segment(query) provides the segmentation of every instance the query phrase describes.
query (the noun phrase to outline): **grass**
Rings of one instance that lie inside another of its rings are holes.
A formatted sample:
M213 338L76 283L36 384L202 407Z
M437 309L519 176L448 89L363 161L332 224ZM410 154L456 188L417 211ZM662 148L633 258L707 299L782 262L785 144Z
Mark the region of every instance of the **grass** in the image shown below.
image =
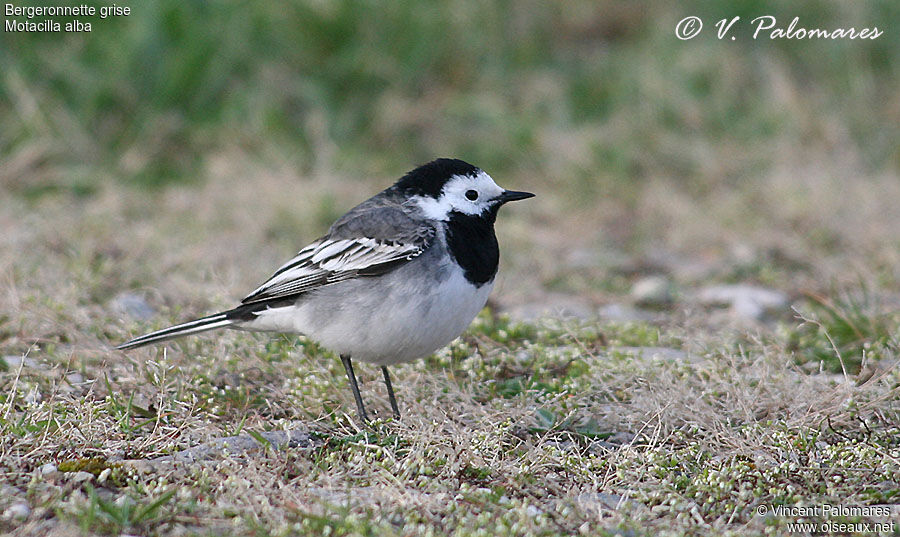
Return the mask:
M137 6L128 18L97 22L92 34L0 34L0 481L0 533L78 535L784 535L799 518L775 513L776 506L869 506L898 503L898 346L900 182L897 5L890 1L842 5L813 1L781 6L699 0L686 3L454 3L293 2L286 5L162 2ZM392 420L378 369L359 364L363 396L376 420L361 427L340 361L305 338L230 332L189 338L125 354L110 349L130 336L228 307L351 206L384 187L414 164L438 156L459 156L487 169L503 187L537 191L538 197L499 215L502 266L491 304L460 339L429 357L391 369L404 419ZM674 25L685 16L752 18L763 13L823 27L876 25L888 31L878 41L752 41L744 32L731 44L706 34L686 43L674 40ZM783 292L789 305L756 320L702 304L694 297L709 284L757 285ZM619 318L596 318L597 306L636 306L630 289L649 274L671 285L671 301ZM188 464L154 460L234 434L256 439L261 448ZM262 434L279 430L309 431L309 444L277 450ZM576 311L575 317L522 315L543 306ZM819 516L815 522L874 522L866 517ZM123 306L123 295L147 307L138 313Z
M891 303L897 292L892 281L861 271L865 285L808 287L793 305L808 321L786 311L765 322L745 325L690 303L691 290L712 280L734 281L736 262L715 261L721 268L706 280L695 280L675 264L670 276L680 290L673 305L654 312L655 321L514 321L504 311L526 299L515 288L540 288L541 274L521 248L534 247L517 230L539 228L540 214L512 211L499 221L504 260L494 310L483 312L463 337L431 357L392 369L404 418L393 421L377 368L359 366L363 395L378 420L366 430L353 419L355 407L338 359L303 338L235 333L190 338L124 355L108 347L136 333L224 307L294 248L289 236L269 238L270 221L220 209L242 205L251 216L285 198L282 176L261 174L247 185L241 166L233 166L216 181L134 199L126 186L107 186L107 193L78 201L81 211L66 210L73 198L57 195L35 202L15 197L3 199L4 209L24 224L4 238L6 278L2 297L8 315L2 319L3 355L17 357L0 370L0 455L4 510L21 501L33 510L26 520L0 520L3 531L166 535L179 533L276 534L375 534L498 535L783 533L796 518L754 514L758 505L870 505L895 502L898 479L896 329ZM223 456L193 465L139 465L221 437L300 427L311 431L312 446ZM116 311L116 297L125 290L142 297L156 313L143 322ZM806 264L793 264L778 285L787 292L811 280ZM627 289L599 284L609 301L627 301ZM826 272L852 258L835 253L815 270ZM630 281L629 272L613 268L603 278ZM336 189L341 208L358 196ZM299 202L314 206L321 187ZM44 464L56 464L58 473L43 475ZM230 248L205 240L214 234Z
M889 356L897 346L896 328L897 324L896 313L878 304L878 298L863 285L858 290L832 293L833 298L817 295L809 295L809 306L814 313L813 319L803 318L808 326L801 325L792 335L791 345L800 352L800 360L804 362L820 362L833 371L857 374L872 360L877 361Z
M392 420L378 369L359 365L363 395L377 420L371 429L360 428L339 359L303 338L235 333L190 338L127 354L110 351L109 346L135 334L226 306L296 247L297 237L269 235L270 219L249 217L284 202L287 187L301 214L313 215L319 186L286 183L281 176L261 173L248 185L240 164L203 185L168 190L136 200L127 186L106 186L106 193L79 200L59 194L35 202L15 196L2 199L4 211L23 224L4 237L4 306L2 356L20 357L0 365L0 512L21 501L32 508L26 520L2 519L2 531L166 535L182 533L273 534L375 534L498 535L783 533L796 517L755 515L756 506L895 503L898 478L896 330L894 282L862 268L854 285L824 284L798 292L814 273L852 264L852 256L834 251L825 263L780 265L779 289L796 293L795 307L808 321L787 310L764 322L744 324L691 303L692 290L714 280L729 282L745 260L716 260L713 275L698 281L676 263L666 270L679 290L673 304L655 312L653 321L576 321L551 318L523 323L509 317L515 305L543 295L520 295L522 288L540 289L542 272L533 270L533 245L518 230L540 228L541 212L511 211L499 220L504 261L493 311L485 310L462 338L429 358L391 369L404 418ZM219 437L305 427L315 439L311 446L223 456L192 465L139 465ZM136 293L156 312L147 320L136 320L114 308L118 294ZM598 283L608 301L628 301L628 288ZM630 271L611 267L594 277L631 281ZM340 208L359 197L332 180ZM303 243L319 224L303 223L295 232ZM679 251L703 257L687 241ZM58 472L44 476L44 464L56 464ZM646 243L630 254L639 260Z
M354 406L337 358L301 338L233 333L189 339L131 354L109 353L103 340L121 341L132 324L105 317L96 305L86 327L75 328L80 311L56 312L47 301L28 300L24 283L6 290L17 291L30 336L13 332L8 349L35 336L28 363L6 367L0 400L5 505L24 500L34 509L24 526L6 519L4 529L21 532L63 531L105 535L123 532L157 535L180 533L373 535L377 534L520 535L703 533L782 533L795 518L756 515L756 506L894 503L900 468L897 429L895 348L886 343L879 369L861 383L825 368L808 369L817 358L797 351L798 341L779 337L779 323L768 324L767 337L723 333L670 320L662 323L588 323L550 319L524 324L486 310L463 338L426 360L393 368L404 419L392 421L376 368L360 366L363 394L377 418L370 428L361 427L352 416ZM194 464L140 466L136 462L170 454L213 438L300 426L313 432L312 446L220 457ZM804 338L801 350L828 348L840 315L814 310L819 330L805 330L799 318L792 323ZM680 358L632 351L636 348L669 348L686 353ZM193 312L171 311L153 323L171 322ZM39 467L55 463L58 473L44 475ZM59 299L84 290L66 285ZM62 341L59 334L75 334L75 340Z
M140 505L131 497L126 495L121 496L115 501L105 501L99 497L93 487L87 484L88 500L80 512L76 511L70 515L76 520L82 532L87 533L97 531L101 533L118 534L125 530L148 528L168 518L164 516L157 517L157 512L174 497L178 489L172 488L157 498L151 498L146 504Z

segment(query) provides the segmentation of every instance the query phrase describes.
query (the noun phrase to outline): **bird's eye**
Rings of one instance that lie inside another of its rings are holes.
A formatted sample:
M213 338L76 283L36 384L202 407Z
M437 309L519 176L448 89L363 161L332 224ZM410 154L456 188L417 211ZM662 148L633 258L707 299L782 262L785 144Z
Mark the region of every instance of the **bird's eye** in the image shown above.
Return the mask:
M469 190L465 193L465 197L469 200L474 201L478 199L478 192L475 190Z

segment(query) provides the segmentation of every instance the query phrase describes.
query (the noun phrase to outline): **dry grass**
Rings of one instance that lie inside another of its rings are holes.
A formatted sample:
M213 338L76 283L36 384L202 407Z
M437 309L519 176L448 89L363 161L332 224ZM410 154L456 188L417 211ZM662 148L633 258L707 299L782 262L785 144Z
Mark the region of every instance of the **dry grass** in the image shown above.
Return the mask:
M363 395L380 419L365 429L352 418L354 404L338 361L311 343L288 338L233 333L196 337L123 355L108 347L134 333L227 306L303 243L319 234L333 216L368 194L348 177L296 177L287 171L223 157L210 166L205 184L139 196L112 185L90 199L48 195L32 205L13 197L2 200L2 289L2 355L27 357L0 372L0 511L24 502L32 512L20 521L9 511L0 528L18 534L138 533L147 534L542 535L625 533L778 534L797 519L756 516L756 505L841 503L848 506L893 503L900 478L895 340L878 334L898 328L889 307L860 310L854 318L881 319L860 339L839 340L848 362L865 349L864 365L845 374L803 352L830 348L829 331L838 329L815 303L798 299L797 307L823 324L805 328L788 312L761 323L740 323L690 302L690 290L708 280L767 281L798 298L801 287L828 295L831 281L876 281L871 291L889 305L898 281L879 269L894 261L898 250L891 248L889 198L896 195L896 178L873 177L835 187L836 179L781 170L767 178L752 211L725 194L700 200L676 195L660 181L647 183L630 232L658 238L618 245L601 231L617 225L591 206L554 217L565 198L551 192L500 217L504 265L496 299L500 309L540 298L559 280L598 302L622 299L622 266L660 258L658 243L668 245L662 267L680 290L679 298L653 322L554 321L520 324L483 314L463 339L428 359L393 369L404 418L392 422L377 369L362 366ZM287 429L311 432L309 446L226 455L195 464L139 463L226 436ZM122 291L137 293L157 312L147 321L135 321L111 308ZM579 281L565 253L574 249L592 256L634 260L591 264ZM834 234L838 245L827 249L805 232L806 226ZM739 232L753 255L733 258L730 248ZM702 280L682 259L700 259L712 268ZM566 243L567 232L591 218L598 224ZM782 250L811 263L793 265L770 253ZM525 177L513 186L540 189L537 179ZM40 468L49 462L66 471L43 475ZM642 351L651 346L679 351Z

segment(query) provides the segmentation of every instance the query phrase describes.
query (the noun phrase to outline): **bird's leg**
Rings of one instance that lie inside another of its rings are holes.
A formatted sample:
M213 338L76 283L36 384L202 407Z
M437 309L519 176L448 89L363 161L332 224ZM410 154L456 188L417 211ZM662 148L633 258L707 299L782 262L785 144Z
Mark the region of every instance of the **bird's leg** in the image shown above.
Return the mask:
M388 393L390 404L392 408L393 413L396 419L400 419L400 414L395 397L392 386L388 370L386 366L381 367L385 383Z
M368 418L364 406L360 393L349 355L342 354L340 357L348 377L357 406L359 415L364 422L368 422Z

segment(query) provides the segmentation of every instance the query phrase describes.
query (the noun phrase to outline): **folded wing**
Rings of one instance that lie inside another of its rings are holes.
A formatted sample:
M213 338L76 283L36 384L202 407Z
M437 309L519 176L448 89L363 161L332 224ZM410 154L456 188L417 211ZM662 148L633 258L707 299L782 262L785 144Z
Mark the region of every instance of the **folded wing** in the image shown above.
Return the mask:
M242 300L243 305L280 299L304 293L319 287L358 277L373 276L383 274L420 255L431 245L435 236L435 227L420 219L414 218L398 204L389 199L380 201L372 199L356 207L332 226L329 234L304 248L292 259L279 268L271 278Z

